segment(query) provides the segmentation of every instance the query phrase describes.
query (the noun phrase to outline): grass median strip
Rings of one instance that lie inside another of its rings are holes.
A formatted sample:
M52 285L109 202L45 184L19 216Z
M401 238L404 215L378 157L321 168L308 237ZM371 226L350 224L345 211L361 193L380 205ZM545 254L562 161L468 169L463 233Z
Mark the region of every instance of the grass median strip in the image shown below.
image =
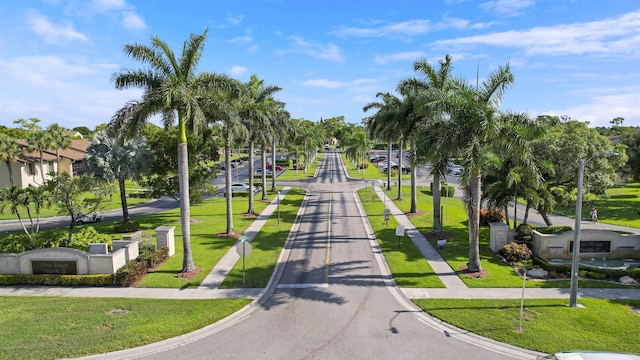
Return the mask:
M586 349L596 351L611 351L640 353L637 330L640 326L640 301L591 299L580 299L579 303L584 304L586 308L572 308L567 306L567 299L525 299L522 324L522 332L518 330L520 326L520 300L476 299L471 300L451 299L413 299L415 303L431 315L445 322L473 333L502 342L545 353L550 353L573 349Z
M228 316L249 303L251 299L223 299L189 300L100 298L22 297L4 297L2 300L3 310L0 315L0 357L7 360L68 358L115 351L144 345L188 333L204 327Z
M371 193L371 187L359 189L358 193L365 211L391 271L398 286L402 287L425 288L443 288L444 286L427 261L422 255L407 235L400 238L400 243L395 233L395 229L398 224L394 217L390 217L389 224L385 226L384 217L385 204L376 196L372 200Z

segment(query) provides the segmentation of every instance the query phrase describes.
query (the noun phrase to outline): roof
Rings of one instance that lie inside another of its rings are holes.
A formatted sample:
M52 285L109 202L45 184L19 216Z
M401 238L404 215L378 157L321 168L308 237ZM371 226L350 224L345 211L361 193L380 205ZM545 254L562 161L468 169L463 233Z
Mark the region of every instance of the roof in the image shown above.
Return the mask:
M79 161L85 158L87 148L91 145L91 140L83 139L76 139L71 141L70 146L66 149L60 149L59 152L60 157L70 159L74 161ZM18 158L17 160L24 163L39 162L40 160L40 156L39 152L30 152L24 151ZM57 161L56 149L49 149L43 152L43 161ZM23 139L18 139L17 142L25 148L28 146L29 142Z

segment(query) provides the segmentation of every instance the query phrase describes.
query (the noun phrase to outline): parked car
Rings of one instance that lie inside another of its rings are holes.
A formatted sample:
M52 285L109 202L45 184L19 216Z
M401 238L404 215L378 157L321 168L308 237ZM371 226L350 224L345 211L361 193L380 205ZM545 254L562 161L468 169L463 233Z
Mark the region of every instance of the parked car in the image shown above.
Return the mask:
M234 194L240 194L245 195L249 193L250 189L249 185L244 183L234 183L230 186L233 195ZM222 196L226 196L226 189L222 188L219 192ZM257 193L257 189L255 186L253 189L253 193Z
M410 168L403 165L402 168L402 173L404 174L408 174L412 171L411 170ZM398 170L398 165L396 164L392 164L391 167L392 170ZM382 170L385 174L387 172L387 168L386 166L382 168Z
M384 156L381 156L377 157L370 162L374 163L379 163L387 160L388 159Z
M256 171L255 169L254 175L258 176L262 176L262 171L261 169L257 169ZM266 169L265 172L266 175L272 175L272 170Z
M102 214L93 213L84 215L80 214L79 213L75 220L76 225L82 225L86 223L98 223L102 221Z
M282 166L278 165L275 166L277 172L278 171L282 171L285 169ZM273 165L269 164L265 166L267 170L272 170L272 166Z

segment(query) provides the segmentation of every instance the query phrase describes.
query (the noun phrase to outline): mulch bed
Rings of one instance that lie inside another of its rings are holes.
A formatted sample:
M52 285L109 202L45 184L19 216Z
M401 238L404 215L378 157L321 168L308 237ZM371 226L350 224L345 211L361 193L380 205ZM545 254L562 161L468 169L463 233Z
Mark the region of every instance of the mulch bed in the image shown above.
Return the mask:
M418 211L417 213L413 213L405 212L405 215L410 218L413 217L417 216L421 216L425 214L425 212L423 211Z
M488 271L485 269L483 269L479 272L469 272L468 267L467 265L464 265L458 268L458 272L463 274L469 278L486 278L488 275Z
M176 278L177 277L190 280L194 278L200 274L201 272L201 268L196 266L195 270L191 272L180 272L176 274Z

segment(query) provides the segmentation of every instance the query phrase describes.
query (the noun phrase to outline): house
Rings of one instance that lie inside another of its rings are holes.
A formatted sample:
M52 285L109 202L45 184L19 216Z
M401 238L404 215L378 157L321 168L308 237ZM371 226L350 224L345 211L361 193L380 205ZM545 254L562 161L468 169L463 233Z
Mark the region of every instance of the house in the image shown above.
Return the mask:
M55 149L47 150L43 153L43 164L41 169L39 152L28 152L26 149L29 143L25 140L17 140L23 147L24 151L15 161L11 163L14 184L23 188L30 186L39 186L43 184L43 172L45 181L51 178L48 174L51 172L57 172L58 168L58 161ZM87 170L85 161L84 160L88 146L91 144L91 140L81 139L76 139L71 141L70 146L66 149L59 149L60 163L60 172L70 173L73 176L81 176L85 174ZM0 188L10 185L9 172L5 163L0 165Z

